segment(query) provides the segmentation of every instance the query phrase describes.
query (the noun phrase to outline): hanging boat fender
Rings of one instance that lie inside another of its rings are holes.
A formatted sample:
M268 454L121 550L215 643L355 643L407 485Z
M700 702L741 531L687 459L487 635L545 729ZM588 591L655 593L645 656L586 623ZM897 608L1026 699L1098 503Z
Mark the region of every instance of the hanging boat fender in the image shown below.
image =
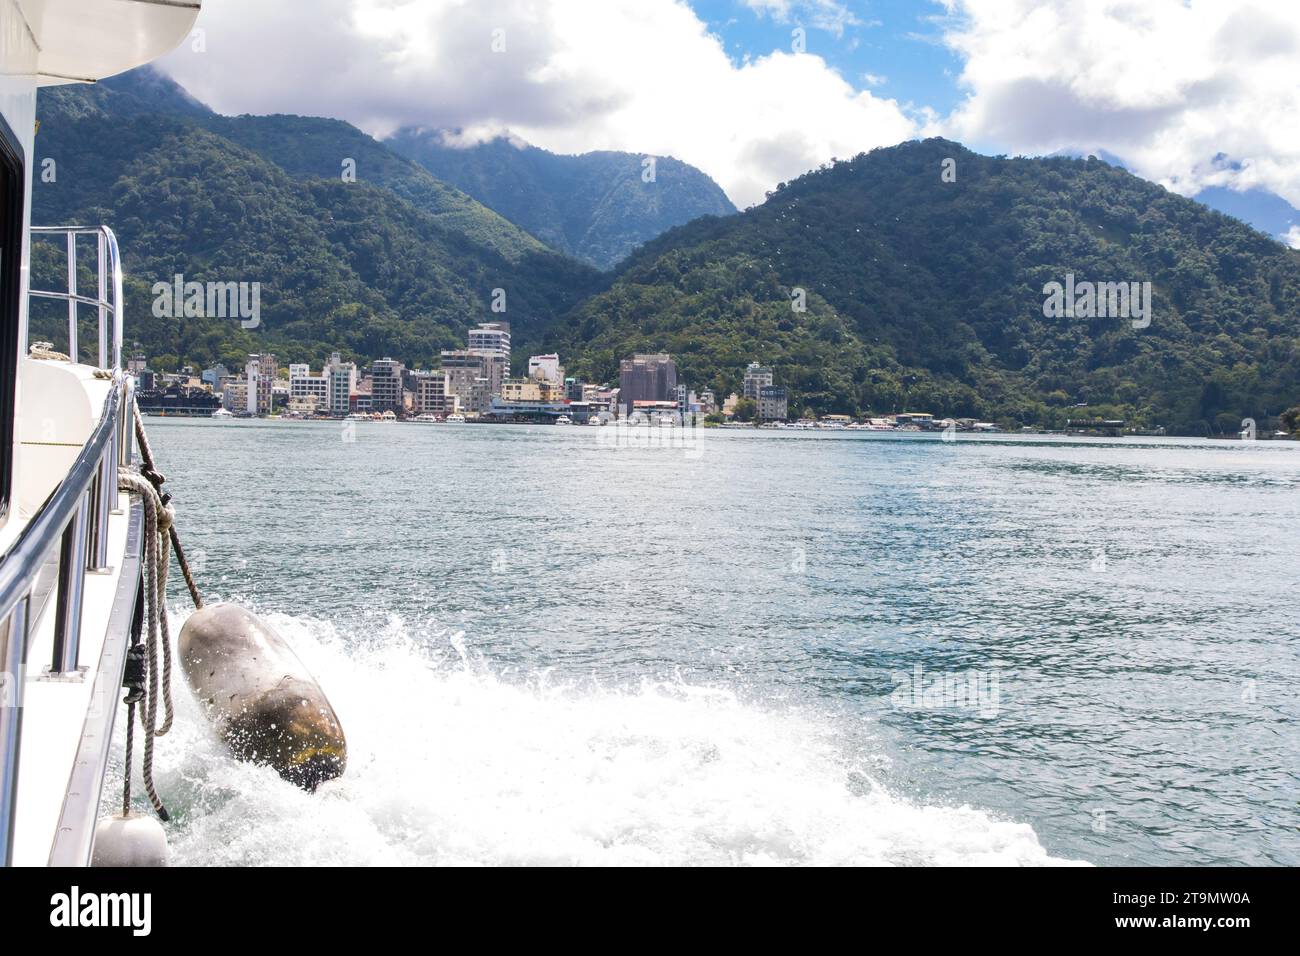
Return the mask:
M101 818L96 826L91 863L92 867L166 867L169 861L169 850L164 829L160 822L152 816L136 813Z
M183 669L190 685L236 759L272 766L283 778L312 792L322 782L342 775L346 766L346 740L338 719L324 692L283 638L249 611L231 603L206 605L192 614L182 628L177 643Z

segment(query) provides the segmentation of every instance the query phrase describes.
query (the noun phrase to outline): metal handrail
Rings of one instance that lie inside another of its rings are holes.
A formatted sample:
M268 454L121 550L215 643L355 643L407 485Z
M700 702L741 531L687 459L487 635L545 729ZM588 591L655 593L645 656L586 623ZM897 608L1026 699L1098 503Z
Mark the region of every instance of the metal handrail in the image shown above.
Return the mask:
M99 309L99 365L111 371L111 383L99 421L66 475L0 559L0 646L4 651L0 666L0 758L0 866L12 863L24 689L29 637L40 611L31 605L40 574L57 551L58 565L53 654L48 666L50 677L78 675L85 574L106 571L108 523L118 501L118 467L131 461L132 438L133 382L121 374L122 312L122 275L117 239L109 227L31 227L32 235L66 235L68 256L68 289L64 293L30 289L31 296L67 300L69 312L69 356L77 361L77 305L92 305ZM98 296L94 299L78 294L76 284L76 239L86 234L98 237ZM27 341L22 341L20 355L27 352ZM106 318L113 315L111 334Z
M97 227L69 226L33 226L29 231L33 237L66 236L67 262L67 290L62 292L29 289L29 296L68 302L68 321L69 357L75 362L78 357L77 305L97 306L99 320L98 365L117 374L121 369L123 326L122 316L123 282L118 243L115 234L109 227L102 225ZM96 236L97 242L98 295L94 298L77 293L77 236ZM20 354L27 354L28 342L24 340L20 345ZM110 312L113 318L111 337L106 318Z
M118 426L129 395L129 384L110 388L99 422L69 471L0 560L0 634L5 636L5 672L7 676L7 697L0 708L0 865L11 863L17 792L18 763L28 638L32 623L31 596L43 567L57 550L59 559L56 629L50 673L57 675L77 674L81 626L81 598L87 566L86 555L90 502L116 497L116 469L125 446ZM100 540L106 539L107 527L100 527ZM112 488L104 484L105 476L111 474Z
M123 448L119 426L124 394L115 384L104 399L104 413L70 470L0 560L0 630L5 636L5 670L8 677L8 697L0 708L0 864L8 865L13 852L13 827L18 785L18 747L22 718L22 695L27 659L27 639L31 625L31 593L46 561L56 549L60 552L59 587L56 608L55 652L49 668L52 674L76 674L78 667L78 654L81 647L81 598L86 572L87 511L96 495L116 498L118 456ZM106 472L105 462L113 462L113 489L100 486ZM107 534L107 528L99 528L101 541Z

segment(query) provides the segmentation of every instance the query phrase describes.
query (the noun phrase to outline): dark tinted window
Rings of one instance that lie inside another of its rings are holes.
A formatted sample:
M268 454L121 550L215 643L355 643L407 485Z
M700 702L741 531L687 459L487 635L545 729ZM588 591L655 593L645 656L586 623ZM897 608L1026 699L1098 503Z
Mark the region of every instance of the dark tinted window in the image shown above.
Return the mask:
M24 173L21 148L10 127L0 118L0 513L8 513L12 480L14 422L20 295L20 274L24 216Z

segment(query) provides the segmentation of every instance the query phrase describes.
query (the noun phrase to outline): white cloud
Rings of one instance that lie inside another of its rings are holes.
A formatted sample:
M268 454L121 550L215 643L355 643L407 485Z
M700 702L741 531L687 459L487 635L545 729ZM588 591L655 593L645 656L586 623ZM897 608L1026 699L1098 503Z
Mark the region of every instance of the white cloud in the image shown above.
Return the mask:
M510 131L528 141L558 152L615 149L675 156L704 170L742 207L762 200L765 191L830 159L915 136L916 127L896 102L856 90L817 55L780 52L733 64L721 44L683 0L611 0L581 4L558 0L369 0L230 0L206 5L199 21L207 32L204 54L183 47L164 61L164 67L197 96L222 112L288 112L339 117L381 137L404 125L459 130L475 141ZM503 30L504 52L492 52L494 30ZM813 3L824 11L839 4Z
M1004 152L1039 154L1061 150L1108 151L1120 157L1135 173L1189 196L1209 186L1268 189L1300 207L1300 4L1292 0L1257 0L1241 3L1199 0L941 0L951 16L943 40L966 61L960 80L970 94L954 113L934 128L974 146Z
M1300 249L1300 225L1292 225L1285 234L1280 235L1279 238L1292 249Z

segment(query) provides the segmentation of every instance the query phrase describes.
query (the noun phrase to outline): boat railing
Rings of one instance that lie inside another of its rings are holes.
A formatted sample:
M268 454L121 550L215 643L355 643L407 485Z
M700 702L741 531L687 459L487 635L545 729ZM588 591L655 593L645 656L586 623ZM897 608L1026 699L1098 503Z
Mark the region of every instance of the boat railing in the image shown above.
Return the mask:
M32 296L69 300L70 356L76 358L76 310L79 303L100 309L100 365L113 375L98 423L65 476L0 559L0 865L12 862L24 687L29 662L28 658L29 638L38 623L42 606L34 606L43 571L52 562L56 563L53 650L43 676L54 679L81 679L80 650L84 588L87 574L107 572L108 521L118 503L118 467L132 460L134 394L132 379L121 374L122 282L116 239L108 228L53 227L32 229L32 234L68 236L69 288L65 294L31 290ZM100 249L99 298L81 297L76 290L76 236L97 235ZM111 339L105 317L112 315Z
M78 360L78 309L82 304L98 309L98 366L116 373L120 372L123 332L122 305L123 297L123 280L118 244L114 233L108 226L97 227L65 226L31 227L30 232L33 239L46 238L50 239L65 238L67 288L63 291L29 290L30 297L63 301L67 302L68 354L74 362ZM95 237L97 246L97 294L94 298L78 292L78 238ZM24 328L24 340L20 344L20 354L27 354L28 344Z

